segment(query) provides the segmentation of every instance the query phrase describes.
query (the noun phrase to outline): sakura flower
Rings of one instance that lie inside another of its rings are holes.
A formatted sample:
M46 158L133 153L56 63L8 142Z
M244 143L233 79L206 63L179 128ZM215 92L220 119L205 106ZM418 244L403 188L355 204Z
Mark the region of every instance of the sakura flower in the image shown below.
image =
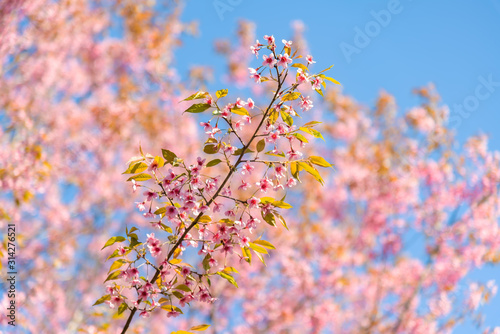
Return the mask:
M268 45L271 45L275 43L275 39L272 34L271 36L265 35L264 38L266 41L267 39Z
M265 178L256 183L256 184L260 189L263 193L265 193L269 190L272 189L273 185L273 183L267 178Z
M256 55L257 58L258 56L258 52L261 48L264 45L260 43L259 44L259 40L256 40L256 43L254 45L250 46L250 51L251 49L252 53Z
M287 180L286 187L290 188L295 186L297 183L297 182L295 178L290 178Z
M207 122L200 122L200 125L204 127L204 131L210 131L212 128L211 124Z
M126 253L127 250L123 247L121 246L117 248L118 253L121 257L122 256Z
M247 104L250 109L252 109L256 106L255 105L254 101L250 98L247 99ZM249 117L248 115L247 117Z
M287 158L290 160L296 160L300 159L301 156L302 158L302 153L298 151L296 151L292 149L286 153Z
M239 243L241 247L249 247L249 245L250 239L248 237L244 236L242 236Z
M201 157L197 157L197 164L199 168L202 168L203 167L206 160L207 159L202 159Z
M282 39L282 43L284 44L286 48L291 48L291 45L294 43L291 41L287 41L284 39Z
M240 108L244 107L246 104L247 103L239 98L237 98L237 100L235 104L234 105L235 107Z
M139 210L140 211L144 211L145 209L145 202L135 202L137 207Z
M140 313L140 317L145 318L149 318L151 314L151 312L145 310Z
M310 64L316 63L317 62L313 61L313 57L311 55L307 55L306 58L306 59L309 65Z
M204 102L205 104L209 104L209 105L213 106L213 98L211 96L207 96L209 97L205 98Z
M135 180L132 180L132 184L133 192L134 192L136 191L138 186Z
M312 87L313 89L317 90L321 89L321 85L323 81L324 80L320 77L316 77L311 81Z
M251 172L255 169L255 167L251 165L248 162L246 163L242 166L242 169L241 174L246 175L244 174L249 174L250 176Z
M123 300L122 299L120 296L112 296L110 300L105 301L109 306L109 307L113 309L121 304Z
M313 106L312 100L311 102L309 95L305 99L302 95L301 98L300 107L305 111L306 111L310 110Z
M152 172L156 171L159 165L158 166L158 162L157 160L153 160L148 167L148 171L154 171Z
M306 73L300 69L298 69L297 72L296 80L298 84L301 84L308 81L308 77Z
M183 267L182 267L181 271L181 275L185 277L189 275L191 272L190 268L185 266Z
M247 200L247 202L249 206L249 208L258 208L258 204L260 203L260 199L255 197L251 197L251 198Z
M142 194L147 197L146 200L147 201L151 201L152 199L156 199L158 198L158 194L155 192L150 191L146 191Z
M262 64L263 66L267 66L272 69L276 64L277 62L277 60L275 59L273 54L268 55L270 56L263 55L263 58L264 60Z
M151 212L151 208L150 210L142 215L146 218L154 218L154 214Z
M271 132L265 139L266 142L269 143L276 143L276 142L279 138L279 134L276 132Z
M250 186L250 184L249 183L244 181L243 179L242 182L240 186L237 188L240 190L247 190Z
M282 55L280 54L278 57L279 61L278 62L278 66L280 66L284 68L287 68L288 64L292 63L293 61L289 56L289 55L285 53L286 54Z
M282 165L281 164L277 166L276 166L274 171L277 178L281 178L285 176L286 172L286 168Z
M180 312L173 310L167 312L167 316L168 318L173 317L175 318L176 317L180 315Z
M255 80L256 83L260 83L261 81L261 77L259 73L254 69L252 68L248 68L250 72L250 78Z

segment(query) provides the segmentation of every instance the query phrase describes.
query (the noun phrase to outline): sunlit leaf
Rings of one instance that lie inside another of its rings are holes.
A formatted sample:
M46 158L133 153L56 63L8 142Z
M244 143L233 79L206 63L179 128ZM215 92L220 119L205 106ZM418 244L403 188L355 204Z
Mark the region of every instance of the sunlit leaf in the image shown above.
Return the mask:
M212 106L209 104L205 103L202 103L198 104L194 104L188 108L185 112L192 113L201 113L210 108Z

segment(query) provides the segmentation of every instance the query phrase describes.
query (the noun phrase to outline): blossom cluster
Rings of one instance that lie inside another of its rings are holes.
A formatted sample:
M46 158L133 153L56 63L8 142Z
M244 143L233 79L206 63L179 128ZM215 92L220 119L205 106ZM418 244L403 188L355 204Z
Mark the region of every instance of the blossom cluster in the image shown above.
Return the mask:
M126 232L127 236L112 237L104 247L119 243L128 243L117 248L110 258L118 258L112 265L107 281L115 283L97 303L105 302L111 307L118 307L118 314L130 309L129 321L138 310L141 316L147 317L157 308L166 309L168 318L182 314L182 307L193 301L212 303L216 300L210 289L212 276L217 275L237 286L234 274L239 271L230 265L236 259L251 262L252 254L264 262L264 256L275 246L253 233L263 221L274 227L280 221L286 228L286 223L279 210L292 208L284 201L287 189L295 186L299 180L300 171L305 171L321 183L322 179L316 167L332 167L326 160L318 156L305 157L301 151L309 141L306 136L322 138L321 133L314 128L319 122L312 121L298 126L294 123L300 109L303 113L313 107L310 96L304 97L302 92L313 89L320 93L325 80L336 81L322 74L309 74L309 66L314 63L312 56L306 55L306 64L292 63L301 57L292 52L292 41L283 41L284 46L278 55L274 36L265 36L267 47L258 42L249 49L256 55L265 47L272 53L263 56L263 66L250 69L250 76L260 83L267 81L274 93L267 107L259 108L252 98L237 98L231 102L222 103L228 92L227 88L217 91L215 95L201 91L190 96L183 101L203 100L192 105L184 112L191 113L212 112L212 117L200 123L206 136L203 151L208 156L217 157L208 161L208 157L198 157L194 162L178 157L172 150L162 149L162 156L147 155L141 150L141 155L130 160L126 174L135 174L129 178L134 192L141 188L144 198L135 204L157 232L148 234L146 242L140 242L134 226ZM195 249L199 259L195 265L190 264L189 248ZM286 80L292 68L296 68L294 81L290 83Z

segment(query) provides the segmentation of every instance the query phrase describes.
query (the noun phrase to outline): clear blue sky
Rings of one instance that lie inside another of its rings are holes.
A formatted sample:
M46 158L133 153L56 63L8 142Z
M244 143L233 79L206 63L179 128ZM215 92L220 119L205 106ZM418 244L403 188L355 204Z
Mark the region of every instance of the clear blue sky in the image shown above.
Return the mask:
M496 131L500 118L500 0L462 1L401 0L349 1L318 0L314 1L212 0L201 1L187 0L182 20L197 20L200 25L200 37L184 39L185 45L178 53L177 68L185 73L192 64L215 64L216 69L223 71L224 61L213 52L213 40L218 38L233 37L238 20L242 18L254 21L257 25L257 36L261 39L263 34L272 34L280 40L291 36L290 22L299 19L305 23L307 38L311 52L318 61L320 67L336 64L330 74L342 83L345 92L367 105L372 105L379 91L383 89L394 95L403 110L415 105L418 101L411 93L412 89L431 82L435 83L444 103L449 104L451 113L460 119L460 126L453 125L460 142L470 135L484 133L490 136L490 149L500 150L500 132ZM489 326L500 325L500 295L484 309ZM500 280L500 269L486 269L472 274L471 278L486 280L493 278ZM476 333L471 324L464 324L453 333ZM376 22L373 14L382 11L391 15L382 18L382 24ZM369 42L356 39L358 29L368 34ZM216 11L219 3L226 4L230 10ZM344 51L349 45L357 49L355 53ZM463 105L464 114L460 115L457 105Z

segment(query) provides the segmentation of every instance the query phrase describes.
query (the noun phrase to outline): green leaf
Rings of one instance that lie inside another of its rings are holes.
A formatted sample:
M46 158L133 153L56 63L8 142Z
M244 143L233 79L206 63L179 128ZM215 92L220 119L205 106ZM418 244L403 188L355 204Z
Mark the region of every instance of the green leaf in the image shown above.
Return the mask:
M298 179L299 175L299 167L298 162L291 162L290 165L290 172L294 178Z
M240 148L236 150L233 155L236 156L238 156L242 154L243 150L244 149ZM247 148L244 153L245 154L252 153L255 151L253 151L248 148Z
M289 209L293 207L289 204L285 202L281 201L274 201L272 204L273 206L284 209Z
M207 215L204 215L200 217L199 222L202 223L208 223L212 221L211 217Z
M324 139L322 135L319 131L316 130L311 128L302 127L298 128L302 131L312 135L317 138L320 138L324 140Z
M264 254L268 254L268 252L266 248L262 247L259 245L255 243L249 242L249 247L255 251L256 252Z
M210 108L212 106L209 104L205 103L202 103L198 104L194 104L188 108L185 112L192 113L201 113Z
M286 203L283 201L278 201L271 197L261 197L260 200L262 204L267 204L269 203L276 207L287 209L293 208L292 207L290 204Z
M165 304L161 306L161 309L168 311L175 311L180 313L183 314L182 310L179 308L175 306L169 304ZM166 301L168 301L167 299Z
M263 255L257 252L255 252L255 254L264 265L266 265Z
M228 266L230 267L226 267L222 270L227 273L231 272L240 273L233 267L232 267Z
M292 92L284 95L281 99L283 101L291 101L295 100L299 98L301 94L300 92Z
M278 217L278 218L281 222L284 227L288 230L288 227L285 220L280 214L276 213L275 216Z
M194 333L182 330L178 330L180 331L171 332L171 334L192 334Z
M270 225L274 227L276 227L276 224L274 215L272 213L268 213L264 216L263 214L263 219Z
M308 159L314 164L323 167L329 167L333 168L334 167L323 158L318 156L312 156Z
M294 64L290 66L292 67L301 68L304 72L308 72L309 71L307 67L304 65L300 63L294 63Z
M287 125L292 126L293 124L293 118L286 112L282 110L281 112L281 116L283 120Z
M158 215L166 213L166 207L162 207L160 208L155 211L154 212L155 215Z
M207 163L206 167L211 167L215 166L221 162L223 161L219 159L214 159Z
M112 272L111 275L110 273L104 282L107 282L108 281L117 279L121 272L121 271L117 270L119 271Z
M208 95L208 93L206 92L200 91L198 92L193 94L187 98L181 101L188 101L197 99L201 99L207 97Z
M341 83L334 79L330 77L328 77L324 75L319 75L325 80L327 80L336 84L341 85Z
M122 242L126 240L126 238L121 236L116 236L112 237L106 242L104 246L101 250L107 247L112 245L117 242Z
M273 151L268 151L270 152L266 152L265 154L278 157L283 157L284 159L285 155L284 153L280 153L276 154L271 152Z
M292 136L296 137L299 141L306 143L308 143L307 137L306 139L302 134L297 133L293 133Z
M209 144L207 145L205 145L203 151L207 154L216 154L219 150L220 146L219 145Z
M106 261L112 258L118 257L119 255L118 249L117 249L110 255L109 255L107 259L106 260Z
M148 166L146 163L142 162L138 162L130 165L128 169L124 172L121 174L133 174L140 173L148 168Z
M191 328L190 330L199 331L203 331L209 328L210 326L211 325L203 324L201 325L200 325L192 327Z
M320 74L327 71L331 69L334 65L332 65L326 69L325 69L322 71L318 73Z
M126 302L122 302L119 307L118 310L118 315L120 315L128 308Z
M316 89L317 94L318 93L323 97L324 96L322 90L320 89Z
M177 158L176 154L171 151L166 149L162 149L162 154L166 161L166 162L171 164L173 163L175 158Z
M314 121L310 121L303 125L303 127L310 127L314 126L318 124L320 124L323 122Z
M266 145L265 141L266 140L262 139L257 143L256 148L257 152L262 152L264 149Z
M216 97L219 98L226 96L228 93L228 89L220 89L222 90L218 90L216 93Z
M232 284L236 287L238 287L238 286L234 278L230 275L224 272L218 272L215 274L217 274L222 277L229 281Z
M106 301L111 299L111 297L108 293L107 295L105 295L98 299L92 306L100 305L101 304L105 302Z
M252 243L257 244L266 248L272 249L276 249L274 245L273 246L270 242L263 240L256 240Z
M126 261L122 259L117 259L119 260L114 261L109 270L108 273L117 269L121 268L126 262Z
M235 107L231 109L231 112L235 114L244 116L248 116L250 115L248 111L244 108L239 108Z
M181 284L177 286L173 289L184 291L187 292L191 292L191 289L187 286L183 284Z
M251 263L252 255L249 248L248 247L244 247L240 249L242 249L242 253L243 257L246 262Z
M306 162L298 162L299 166L301 166L304 170L310 174L323 185L324 185L324 182L319 173L317 170Z
M151 175L143 173L130 177L130 178L126 180L129 181L133 180L138 181L144 181L148 180L152 178Z

